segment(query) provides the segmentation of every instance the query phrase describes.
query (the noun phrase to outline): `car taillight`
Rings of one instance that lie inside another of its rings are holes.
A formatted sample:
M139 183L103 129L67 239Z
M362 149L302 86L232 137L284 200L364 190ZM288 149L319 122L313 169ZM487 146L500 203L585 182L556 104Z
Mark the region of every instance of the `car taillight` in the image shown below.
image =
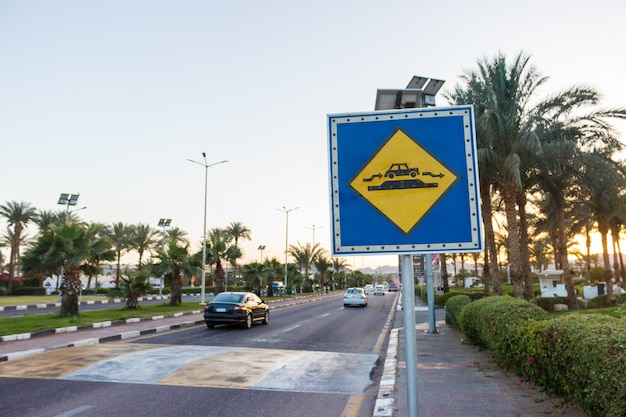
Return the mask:
M241 305L237 304L236 304L233 309L233 312L241 312L242 310Z
M205 312L208 312L209 310L209 308L207 304L204 309Z

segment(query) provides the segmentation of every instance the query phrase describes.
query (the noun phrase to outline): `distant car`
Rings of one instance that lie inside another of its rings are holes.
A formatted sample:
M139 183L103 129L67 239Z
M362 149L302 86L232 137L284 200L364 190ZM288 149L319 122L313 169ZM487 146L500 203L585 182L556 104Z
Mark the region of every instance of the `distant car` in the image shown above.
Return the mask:
M367 303L368 299L365 290L361 288L348 288L345 293L343 303L345 308L351 305L359 305L363 307L367 307Z
M397 291L397 284L394 282L390 282L388 288L389 291L393 291L393 292Z
M382 285L376 285L374 289L374 294L375 296L379 295L383 295L384 297L385 293L384 286Z
M237 324L248 329L252 327L253 323L259 322L265 324L269 324L269 308L267 304L255 294L250 292L225 292L217 294L214 299L204 307L204 320L208 328L213 328L219 324Z
M369 284L365 285L365 292L368 293L373 293L374 289L373 285Z

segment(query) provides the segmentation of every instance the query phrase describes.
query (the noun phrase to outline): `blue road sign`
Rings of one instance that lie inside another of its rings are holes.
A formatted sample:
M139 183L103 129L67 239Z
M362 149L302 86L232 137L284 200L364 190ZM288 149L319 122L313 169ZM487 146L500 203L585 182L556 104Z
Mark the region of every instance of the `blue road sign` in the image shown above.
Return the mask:
M328 115L330 166L332 237L333 255L354 255L392 253L424 253L477 252L482 250L483 244L473 107L468 105L442 108L423 108Z

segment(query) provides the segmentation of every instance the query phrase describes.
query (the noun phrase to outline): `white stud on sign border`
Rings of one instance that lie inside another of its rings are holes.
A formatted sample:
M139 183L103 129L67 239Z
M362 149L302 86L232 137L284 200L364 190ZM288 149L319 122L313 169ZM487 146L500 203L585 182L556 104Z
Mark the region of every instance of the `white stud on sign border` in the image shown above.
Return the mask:
M479 252L483 247L482 223L473 110L473 106L456 106L443 108L423 108L328 115L332 234L333 255L353 255L393 253Z

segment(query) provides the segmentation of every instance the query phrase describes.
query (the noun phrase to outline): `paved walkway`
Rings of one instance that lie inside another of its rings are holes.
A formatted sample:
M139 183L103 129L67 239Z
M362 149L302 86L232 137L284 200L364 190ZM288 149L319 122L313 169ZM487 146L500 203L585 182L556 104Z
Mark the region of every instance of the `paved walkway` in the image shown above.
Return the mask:
M552 416L575 417L589 417L574 404L564 403L562 399L548 397L532 384L520 382L520 378L511 372L504 371L497 365L489 351L482 351L463 342L464 335L445 324L443 310L436 317L443 316L436 324L438 333L434 334L429 333L428 322L418 320L416 326L418 406L419 417L539 417ZM398 339L396 392L394 417L408 416L408 399L406 373L406 358L402 312L398 311L394 328L391 333L391 338L396 333ZM421 302L416 301L417 309L425 308Z

